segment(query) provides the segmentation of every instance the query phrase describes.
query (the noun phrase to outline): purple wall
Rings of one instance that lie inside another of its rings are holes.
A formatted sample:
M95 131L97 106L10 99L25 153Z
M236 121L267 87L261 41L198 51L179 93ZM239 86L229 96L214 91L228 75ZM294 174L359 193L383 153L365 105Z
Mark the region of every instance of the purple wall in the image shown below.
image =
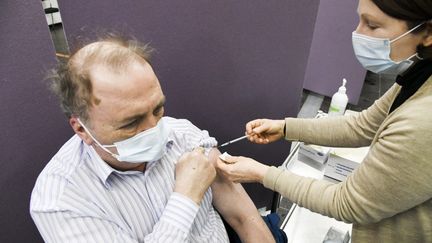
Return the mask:
M0 157L1 164L0 177L0 192L1 196L0 211L0 242L43 242L31 219L29 212L29 204L30 194L38 174L51 157L71 133L63 116L57 106L57 102L49 95L43 80L46 68L52 66L55 62L55 53L50 36L40 1L29 1L1 0L0 5L0 106L0 121L1 127L0 146L1 150Z
M327 0L325 1L320 1L316 24L311 48L303 87L314 92L331 97L336 92L341 84L344 77L348 79L347 88L347 92L350 103L357 104L362 88L366 72L358 62L354 54L352 46L351 34L356 28L358 23L357 6L358 0Z
M110 29L132 34L142 41L150 41L152 46L158 50L153 61L153 65L167 97L166 114L178 118L187 118L202 129L206 129L221 142L243 135L245 122L257 118L282 118L288 116L296 116L298 111L306 65L318 3L314 0L292 1L281 1L277 0L259 1L240 0L234 1L189 0L175 1L162 0L154 1L131 0L69 1L60 0L59 2L66 34L71 46L75 46L80 37L94 37L95 30ZM244 141L229 148L229 152L253 157L263 162L280 165L289 153L289 144L285 142L264 146L255 146ZM246 185L258 207L270 204L272 193L257 185Z

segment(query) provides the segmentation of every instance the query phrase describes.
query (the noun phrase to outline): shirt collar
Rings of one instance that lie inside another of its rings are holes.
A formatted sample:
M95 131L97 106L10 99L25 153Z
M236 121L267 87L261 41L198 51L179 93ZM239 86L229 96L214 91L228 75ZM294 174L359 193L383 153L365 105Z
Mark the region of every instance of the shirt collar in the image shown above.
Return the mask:
M116 170L110 166L100 157L92 146L88 145L83 142L84 149L86 153L89 165L93 168L93 171L99 179L103 182L106 187L110 186L107 182L109 176Z
M109 184L109 178L112 173L115 173L127 175L142 173L138 171L120 171L113 168L103 160L92 146L88 145L82 141L82 143L84 147L84 151L87 156L88 162L93 169L93 170L96 175L103 183L107 189L110 185ZM166 148L167 150L170 149L174 141L174 139L170 136L167 141ZM149 168L148 165L147 168Z

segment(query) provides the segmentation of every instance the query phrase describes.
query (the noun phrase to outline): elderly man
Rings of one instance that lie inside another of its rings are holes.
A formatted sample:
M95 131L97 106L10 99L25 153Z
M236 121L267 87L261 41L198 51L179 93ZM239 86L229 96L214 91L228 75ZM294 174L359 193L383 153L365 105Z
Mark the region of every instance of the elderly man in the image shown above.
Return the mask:
M54 72L52 88L59 97L64 111L75 134L58 152L47 165L38 178L32 193L30 209L32 216L45 242L228 242L228 237L219 213L237 233L243 242L274 242L273 237L241 185L232 183L216 175L214 164L219 153L215 148L216 140L186 120L163 117L165 97L157 77L148 61L150 48L135 41L107 38L87 45L80 49Z

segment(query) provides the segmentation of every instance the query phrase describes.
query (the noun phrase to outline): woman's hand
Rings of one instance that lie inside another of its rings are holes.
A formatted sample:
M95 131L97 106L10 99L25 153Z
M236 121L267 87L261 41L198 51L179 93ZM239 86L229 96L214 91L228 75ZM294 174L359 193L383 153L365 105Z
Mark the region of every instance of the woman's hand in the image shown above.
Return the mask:
M229 180L237 183L248 182L257 182L262 183L265 175L269 167L269 166L260 163L250 158L239 156L230 156L228 155L224 157L224 161L218 158L216 166L218 173L224 177Z
M257 119L252 121L251 121L246 124L246 135L249 135L248 138L250 141L258 144L267 144L276 141L280 139L284 136L285 121L283 120Z

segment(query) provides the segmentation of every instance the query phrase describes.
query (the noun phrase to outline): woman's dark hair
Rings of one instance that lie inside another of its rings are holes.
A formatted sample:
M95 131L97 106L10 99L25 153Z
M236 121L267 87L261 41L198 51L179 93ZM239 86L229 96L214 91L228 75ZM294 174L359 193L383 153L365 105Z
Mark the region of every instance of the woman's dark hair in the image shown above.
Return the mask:
M412 32L417 33L427 31L429 35L432 35L432 0L372 0L382 11L391 17L406 21L409 30L420 24L424 24ZM432 59L432 46L426 47L421 44L417 48L418 55L422 58L427 59Z

